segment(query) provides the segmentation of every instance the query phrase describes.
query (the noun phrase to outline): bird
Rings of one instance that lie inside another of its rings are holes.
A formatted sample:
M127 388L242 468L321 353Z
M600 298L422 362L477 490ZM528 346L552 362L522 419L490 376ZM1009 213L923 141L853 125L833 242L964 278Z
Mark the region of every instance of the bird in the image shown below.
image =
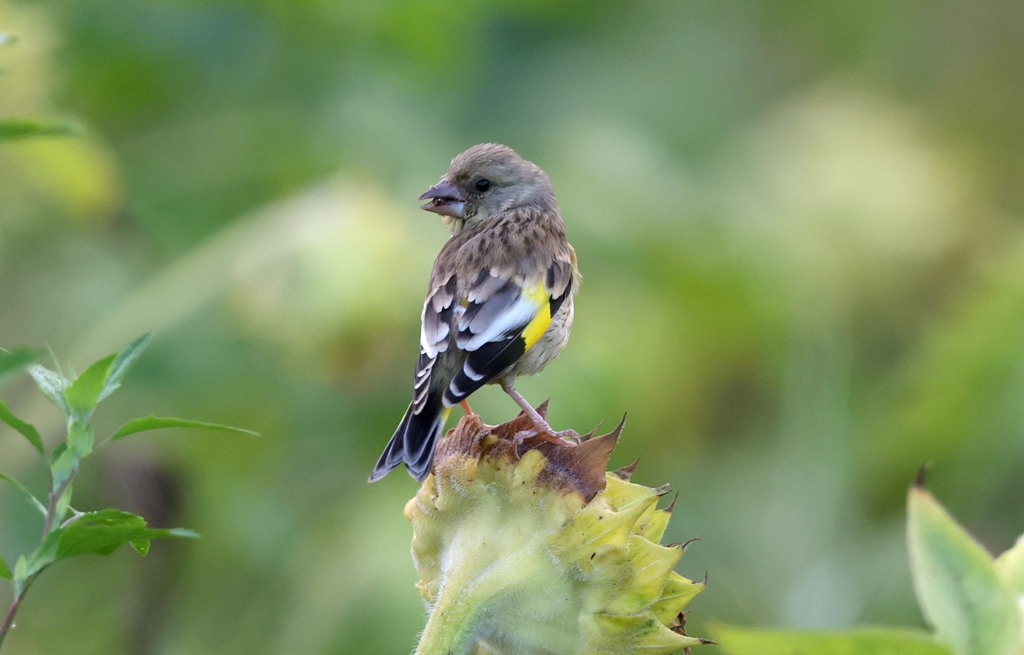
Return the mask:
M581 281L575 251L567 241L564 222L548 174L504 144L486 143L471 147L454 158L446 174L418 198L429 201L420 208L439 215L452 232L434 262L421 316L420 348L413 381L413 399L368 480L374 483L403 462L410 476L421 482L429 475L438 438L453 407L458 403L471 415L467 397L486 384L498 384L530 417L538 433L561 437L515 388L517 376L536 374L560 354L567 343L574 316L573 300Z

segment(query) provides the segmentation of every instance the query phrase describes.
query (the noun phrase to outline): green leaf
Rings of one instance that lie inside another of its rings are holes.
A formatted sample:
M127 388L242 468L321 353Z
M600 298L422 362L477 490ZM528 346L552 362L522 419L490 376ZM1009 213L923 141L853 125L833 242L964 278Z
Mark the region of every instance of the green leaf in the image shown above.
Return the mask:
M253 436L261 436L257 433L246 429L226 425L173 418L163 418L151 416L133 420L121 426L107 441L114 441L129 435L151 430L180 427L181 428L202 428L221 431L226 431L247 434Z
M8 118L0 120L0 142L26 138L36 136L79 136L83 131L80 125L70 122L47 122L31 119Z
M29 579L40 573L53 563L67 558L85 554L108 555L125 543L131 544L141 555L147 554L151 539L175 537L180 538L198 538L197 534L189 530L179 529L156 529L148 528L144 519L130 513L112 509L82 514L64 525L51 531L36 550L26 558L20 557L14 572L15 592L19 593L24 589Z
M21 482L6 474L0 472L0 480L4 480L16 488L38 511L45 516L47 510L46 506L31 493Z
M65 394L65 390L71 383L59 373L37 364L27 366L27 371L32 377L43 394L66 415L70 417L72 413Z
M50 458L50 466L52 479L53 489L57 489L68 480L72 478L77 471L80 459L76 454L73 449L68 448L67 443L60 443L51 451Z
M29 365L40 359L45 353L45 351L20 347L11 352L0 350L0 381L8 376L19 371Z
M761 630L719 625L713 627L711 631L714 638L728 655L951 655L951 651L924 632L883 628L864 628L832 632L822 631L801 631Z
M40 573L48 566L54 562L56 553L59 535L56 530L50 532L44 539L40 546L26 558L21 557L15 566L14 578L16 593L20 593L32 578Z
M25 437L40 454L45 456L45 450L41 436L34 426L20 419L13 414L2 400L0 400L0 419Z
M83 422L87 422L97 404L106 383L116 356L110 355L95 362L91 365L68 386L65 392L68 404L76 417L80 418Z
M13 576L5 561L0 556L0 578L11 580Z
M996 569L1003 581L1013 593L1022 595L1021 601L1024 602L1024 534L1017 541L1015 545L997 558L995 563Z
M58 444L51 451L48 460L51 469L67 449L67 442L63 442Z
M58 524L62 523L70 507L71 498L73 491L73 485L69 483L62 493L54 507L53 524Z
M83 514L67 525L59 529L58 544L55 552L55 561L83 554L94 554L105 555L111 553L123 544L129 543L142 555L147 554L151 539L175 537L184 538L198 538L197 534L191 531L182 529L150 529L143 518L127 512L111 509Z
M915 591L927 622L934 628L938 639L949 646L958 655L1007 655L1015 649L1021 637L1021 615L1012 592L1002 582L991 557L945 510L925 488L915 485L909 493L907 534Z
M93 449L94 437L94 431L89 425L74 421L69 428L68 439L68 448L73 451L78 459L83 459L91 453Z
M15 43L19 39L15 36L10 34L0 32L0 47L6 46Z
M125 376L148 345L151 338L151 333L146 333L125 347L116 357L110 367L109 374L98 398L98 402L103 400L116 390Z
M27 576L28 562L27 558L22 555L17 560L13 573L13 578L15 590L15 595L19 595L24 587L24 582Z

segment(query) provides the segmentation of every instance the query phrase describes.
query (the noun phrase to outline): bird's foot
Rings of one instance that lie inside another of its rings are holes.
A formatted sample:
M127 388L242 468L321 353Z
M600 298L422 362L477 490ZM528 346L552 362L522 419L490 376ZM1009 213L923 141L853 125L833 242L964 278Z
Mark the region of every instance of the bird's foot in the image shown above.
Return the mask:
M523 439L535 436L554 443L565 444L566 442L578 445L582 440L579 434L572 430L557 431L551 428L547 418L548 401L545 401L535 409L519 396L517 392L512 397L522 401L520 404L524 413L533 424L533 428L519 432Z
M554 443L563 443L568 442L577 445L582 442L579 434L573 430L565 430L559 431L553 430L545 418L539 416L534 418L534 429L522 431L524 438L535 436Z

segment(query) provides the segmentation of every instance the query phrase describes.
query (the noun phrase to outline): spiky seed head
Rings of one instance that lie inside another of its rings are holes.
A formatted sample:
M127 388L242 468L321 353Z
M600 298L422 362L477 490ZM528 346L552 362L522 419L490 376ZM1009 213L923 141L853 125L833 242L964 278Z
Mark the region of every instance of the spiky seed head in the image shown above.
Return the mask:
M412 555L421 579L417 585L431 612L417 651L418 655L467 655L472 652L511 655L600 655L635 653L666 654L706 642L686 635L680 618L683 608L705 586L673 572L683 552L682 545L659 545L672 511L656 507L663 491L630 482L628 474L606 473L607 462L623 425L608 434L571 443L536 435L523 414L503 426L489 427L470 414L439 443L433 473L405 508L414 528Z

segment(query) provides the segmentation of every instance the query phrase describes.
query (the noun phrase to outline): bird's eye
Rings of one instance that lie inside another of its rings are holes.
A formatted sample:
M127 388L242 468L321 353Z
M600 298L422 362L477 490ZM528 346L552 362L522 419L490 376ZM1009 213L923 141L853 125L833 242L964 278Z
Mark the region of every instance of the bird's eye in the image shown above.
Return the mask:
M475 186L478 191L482 192L486 192L491 187L491 183L488 179L482 178L476 182Z

